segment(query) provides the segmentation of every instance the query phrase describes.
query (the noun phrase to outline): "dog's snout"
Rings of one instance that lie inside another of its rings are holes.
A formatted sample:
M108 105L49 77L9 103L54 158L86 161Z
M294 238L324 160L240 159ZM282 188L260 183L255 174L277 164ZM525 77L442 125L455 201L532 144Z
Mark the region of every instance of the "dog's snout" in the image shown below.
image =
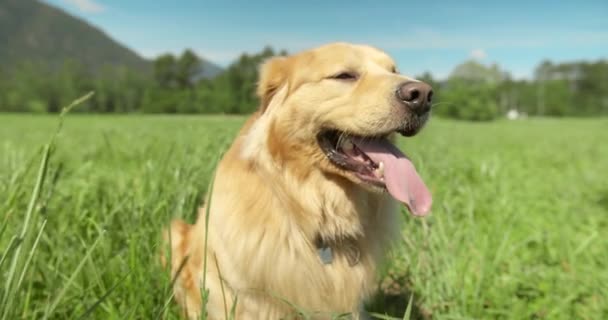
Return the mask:
M397 99L414 112L418 114L423 114L429 111L431 107L433 92L431 86L423 82L405 82L399 86L396 92Z

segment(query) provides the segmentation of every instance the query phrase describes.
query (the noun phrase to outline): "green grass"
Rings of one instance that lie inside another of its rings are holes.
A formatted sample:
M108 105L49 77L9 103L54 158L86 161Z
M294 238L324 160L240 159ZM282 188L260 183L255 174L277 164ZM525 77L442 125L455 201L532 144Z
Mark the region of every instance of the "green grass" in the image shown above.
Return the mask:
M545 119L477 124L433 119L427 129L414 139L400 139L402 149L411 156L434 194L433 216L417 220L404 213L403 236L391 256L382 285L382 292L369 307L375 312L402 318L411 293L414 297L413 316L440 319L607 319L608 311L608 120ZM214 116L97 116L69 115L49 154L48 163L42 163L44 148L57 127L57 116L0 115L0 299L0 319L76 319L82 316L98 319L175 319L179 316L174 302L163 308L170 294L170 279L159 264L160 229L174 216L191 221L208 185L218 153L228 145L245 118ZM11 267L17 252L20 259ZM31 219L23 226L29 212Z

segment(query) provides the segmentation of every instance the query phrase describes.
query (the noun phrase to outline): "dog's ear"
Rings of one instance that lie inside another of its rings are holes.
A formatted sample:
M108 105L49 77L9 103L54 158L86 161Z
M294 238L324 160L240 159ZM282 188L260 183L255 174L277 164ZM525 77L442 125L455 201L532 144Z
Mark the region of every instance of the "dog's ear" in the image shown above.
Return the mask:
M287 83L290 65L287 57L273 57L261 65L259 79L257 90L257 94L260 99L260 109L262 113L266 110L270 102L281 86Z

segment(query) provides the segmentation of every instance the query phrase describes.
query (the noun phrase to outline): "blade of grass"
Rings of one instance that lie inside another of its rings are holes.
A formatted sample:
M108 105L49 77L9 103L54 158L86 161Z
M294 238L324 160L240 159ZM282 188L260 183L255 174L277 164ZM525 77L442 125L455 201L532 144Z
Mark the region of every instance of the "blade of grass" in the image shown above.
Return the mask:
M2 237L8 226L8 222L11 215L11 211L9 210L5 215L4 220L1 227L0 228L0 239L2 239Z
M18 246L17 241L18 243L19 239L17 236L13 236L10 240L5 251L0 259L0 271L2 268L2 266L6 260L6 259L12 251L14 249Z
M41 226L37 236L28 255L27 259L23 267L23 269L18 281L17 284L16 288L20 288L28 269L35 252L38 246L39 241L45 229L47 223L47 219L44 219Z
M103 301L121 284L122 284L125 279L130 275L132 271L130 271L122 277L111 287L93 304L77 319L86 319Z
M190 256L188 255L186 256L185 256L177 270L171 281L170 288L173 288L178 278L186 264ZM174 295L174 294L173 290L171 290L169 295L162 307L158 313L157 319L161 319L164 312L168 307Z
M203 262L203 275L201 291L201 318L206 319L207 315L206 304L208 299L209 293L206 287L207 265L208 232L210 212L211 202L211 197L213 192L215 177L218 170L214 170L209 184L206 202L205 213L205 225L204 248L205 252ZM217 163L221 155L215 160L216 166L217 169Z
M238 301L238 296L235 295L233 303L231 307L230 314L230 315L228 319L233 320L235 319L236 313L236 308Z
M276 299L291 307L294 311L305 319L311 319L310 312L299 306L276 294L272 293L266 293L268 294L275 299Z
M410 298L404 315L403 320L409 320L411 319L411 315L413 303L413 292L410 296Z
M225 318L228 319L228 310L226 300L225 290L223 281L220 268L217 260L217 257L214 252L214 260L216 267L216 268L218 271L218 279L220 283L220 285L222 296L224 308Z
M390 316L377 313L370 312L369 315L374 318L384 320L401 320L398 318L392 317Z
M24 185L16 182L23 180L25 176L29 173L32 168L35 165L36 161L35 161L37 157L30 157L27 161L27 163L23 169L15 173L10 180L9 185L11 186L12 192L8 197L7 206L9 207L14 204L14 202L19 195L21 194L21 190ZM7 220L9 215L10 211L9 211L6 216ZM2 236L0 233L0 237Z
M105 232L100 234L94 242L89 248L85 254L85 255L76 268L72 273L70 277L56 296L52 303L51 303L49 308L43 319L48 319L48 318L56 308L61 300L76 277L84 265L88 258L92 253L102 238L104 236Z
M202 289L205 290L206 288L206 282L207 260L207 256L206 251L207 253L208 237L208 226L210 213L211 201L211 196L213 192L214 183L215 177L215 171L211 178L209 185L206 202L205 213L205 228L204 247L205 253L203 263L203 274Z
M332 315L332 320L349 319L353 318L351 313L341 313L339 314Z

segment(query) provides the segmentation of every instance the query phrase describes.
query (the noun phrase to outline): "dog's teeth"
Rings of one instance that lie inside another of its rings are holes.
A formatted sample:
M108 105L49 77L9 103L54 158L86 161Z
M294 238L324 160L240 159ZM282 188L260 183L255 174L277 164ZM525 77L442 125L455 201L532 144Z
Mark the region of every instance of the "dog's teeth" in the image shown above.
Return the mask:
M378 169L375 169L373 172L374 176L379 179L382 179L382 176Z
M382 181L384 178L384 163L382 162L381 161L378 165L378 169L377 167L374 171L374 173L376 177L381 179Z
M350 140L346 139L342 142L342 149L345 151L351 151L354 147L353 143Z

